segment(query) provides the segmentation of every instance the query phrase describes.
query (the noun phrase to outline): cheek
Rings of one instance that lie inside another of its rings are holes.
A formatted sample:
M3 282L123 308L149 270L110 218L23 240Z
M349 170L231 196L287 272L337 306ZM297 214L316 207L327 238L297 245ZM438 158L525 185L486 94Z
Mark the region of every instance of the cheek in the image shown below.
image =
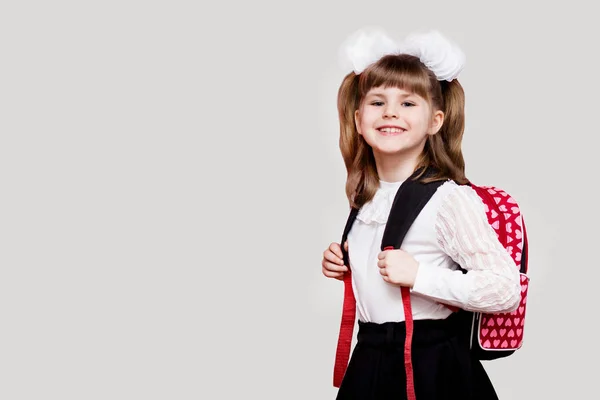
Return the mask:
M373 126L374 122L377 117L371 112L367 112L363 111L359 114L360 128L361 128L363 132Z
M424 113L419 113L414 115L413 115L411 119L411 125L419 130L424 130L428 129L429 123L430 122L428 118L429 118L428 114Z

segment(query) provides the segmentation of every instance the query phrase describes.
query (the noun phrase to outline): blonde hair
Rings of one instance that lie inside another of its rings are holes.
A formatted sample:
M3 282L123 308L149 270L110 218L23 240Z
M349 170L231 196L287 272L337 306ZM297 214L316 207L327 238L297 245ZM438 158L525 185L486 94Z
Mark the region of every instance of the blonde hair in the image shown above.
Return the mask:
M437 80L434 74L418 58L411 55L386 55L358 75L352 72L345 76L339 89L337 102L340 128L340 136L339 145L347 171L346 193L351 206L358 209L372 198L379 186L379 178L372 149L357 131L354 117L368 91L376 87L395 87L412 92L426 99L433 110L440 110L444 112L444 122L437 134L428 136L425 146L418 163L417 167L432 167L435 172L426 178L419 174L415 177L424 182L451 179L463 185L468 182L465 173L465 165L461 147L464 130L464 112L465 98L463 88L456 79L450 82Z

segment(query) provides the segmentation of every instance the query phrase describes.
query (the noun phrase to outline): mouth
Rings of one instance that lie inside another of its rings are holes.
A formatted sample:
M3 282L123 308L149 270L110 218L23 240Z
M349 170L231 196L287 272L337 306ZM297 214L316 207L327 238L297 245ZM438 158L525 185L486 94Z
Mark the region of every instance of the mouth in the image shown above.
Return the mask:
M397 135L402 133L406 131L407 130L398 126L386 125L376 128L377 131L383 135L388 136Z

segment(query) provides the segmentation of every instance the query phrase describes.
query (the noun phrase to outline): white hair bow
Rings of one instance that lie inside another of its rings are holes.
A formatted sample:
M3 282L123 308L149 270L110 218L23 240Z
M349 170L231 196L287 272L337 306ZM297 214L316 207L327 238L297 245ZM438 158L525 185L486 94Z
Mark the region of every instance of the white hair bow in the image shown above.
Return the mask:
M341 62L345 69L350 69L359 74L364 71L367 67L386 55L395 54L408 54L418 57L424 65L434 73L438 80L451 81L456 78L464 68L465 56L461 49L437 31L432 31L425 33L416 33L409 36L402 43L397 43L387 36L385 32L378 28L364 28L354 33L345 41L340 50Z

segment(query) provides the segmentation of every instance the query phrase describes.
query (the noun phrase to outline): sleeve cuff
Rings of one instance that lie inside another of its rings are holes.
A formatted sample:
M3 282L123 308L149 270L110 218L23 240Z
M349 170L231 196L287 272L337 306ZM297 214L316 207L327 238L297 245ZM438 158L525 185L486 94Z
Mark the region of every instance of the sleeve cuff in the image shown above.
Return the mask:
M421 294L428 296L432 296L435 294L436 282L440 277L440 271L434 266L430 264L420 262L418 267L416 276L414 284L411 290L413 292Z

